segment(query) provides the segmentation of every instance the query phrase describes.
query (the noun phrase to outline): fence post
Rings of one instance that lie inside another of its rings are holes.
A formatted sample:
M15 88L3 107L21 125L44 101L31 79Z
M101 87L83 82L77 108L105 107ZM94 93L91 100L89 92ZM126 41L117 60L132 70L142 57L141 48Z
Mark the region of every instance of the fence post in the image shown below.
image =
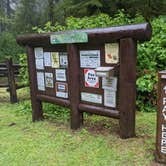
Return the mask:
M17 97L16 87L14 73L14 69L13 65L12 58L10 58L6 60L6 65L8 73L7 72L8 78L9 89L10 95L10 101L11 103L15 103L18 102Z

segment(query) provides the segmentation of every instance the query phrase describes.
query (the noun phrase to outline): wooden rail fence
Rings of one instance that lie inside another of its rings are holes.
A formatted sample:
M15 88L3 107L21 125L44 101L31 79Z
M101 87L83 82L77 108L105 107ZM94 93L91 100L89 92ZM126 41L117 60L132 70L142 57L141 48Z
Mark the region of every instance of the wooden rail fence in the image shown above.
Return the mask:
M10 102L12 103L16 103L17 101L18 103L17 94L16 90L22 88L26 86L24 85L17 85L16 83L16 79L19 75L19 69L22 67L18 64L13 64L12 58L8 59L7 59L5 63L0 63L0 79L1 77L5 78L6 76L7 80L6 83L0 83L0 88L4 88L6 87L10 94Z

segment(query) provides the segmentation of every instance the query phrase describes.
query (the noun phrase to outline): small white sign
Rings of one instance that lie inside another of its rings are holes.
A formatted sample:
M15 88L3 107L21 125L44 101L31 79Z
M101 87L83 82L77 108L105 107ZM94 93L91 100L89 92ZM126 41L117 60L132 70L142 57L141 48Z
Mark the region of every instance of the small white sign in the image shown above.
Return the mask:
M166 79L166 75L161 75L161 78Z
M108 89L104 89L104 105L106 106L115 108L116 106L116 91L111 90L113 89L106 88Z
M67 53L65 52L60 52L59 54L60 58L59 56L60 60L60 67L63 68L67 68L68 64L68 62Z
M38 48L34 48L35 54L35 58L38 59L42 59L43 57L43 48L41 47L36 47Z
M85 92L81 92L81 100L84 101L93 103L102 104L102 95L90 93Z
M50 67L52 65L51 60L51 53L49 52L44 52L44 65L48 67Z
M68 98L68 87L67 83L56 82L55 86L56 88L56 96L59 97L64 98Z
M80 67L83 68L95 68L100 66L100 50L90 50L88 51L80 51Z
M117 77L103 77L102 80L102 87L103 89L108 88L109 88L115 91L116 89L117 91Z
M37 72L37 82L38 90L45 91L45 87L44 74L43 72Z
M64 69L56 69L55 72L56 76L56 80L59 81L66 81L66 70Z
M85 87L88 87L99 88L99 79L96 75L96 73L94 69L84 69L85 84Z
M44 69L44 65L43 62L44 64L43 59L36 59L35 63L36 61L36 69Z
M53 73L45 73L45 77L46 87L53 88Z

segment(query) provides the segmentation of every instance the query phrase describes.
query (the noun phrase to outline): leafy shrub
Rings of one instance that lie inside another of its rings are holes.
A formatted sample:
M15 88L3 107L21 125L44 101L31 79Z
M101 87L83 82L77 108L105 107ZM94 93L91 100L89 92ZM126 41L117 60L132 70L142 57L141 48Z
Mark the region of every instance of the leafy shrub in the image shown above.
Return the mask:
M23 48L20 47L16 42L15 36L11 33L7 32L2 32L4 33L0 34L0 61L2 62L4 61L6 57L12 57L13 61L16 62L17 62L19 58L18 59L18 54L23 52Z
M156 101L156 91L157 75L157 71L165 68L166 64L166 40L165 36L166 32L166 16L162 16L154 19L151 23L153 30L153 36L150 42L146 42L138 45L138 52L137 75L137 100L136 102L138 110L148 112L155 111ZM79 18L69 17L66 20L66 25L61 25L58 23L52 26L51 22L47 22L44 27L34 27L33 30L39 33L46 32L50 32L66 30L78 29L91 28L102 27L106 27L120 25L138 23L145 22L144 18L141 15L137 14L135 18L131 18L129 15L125 15L123 11L119 11L114 17L110 17L106 14L102 14L95 16Z
M29 83L28 69L27 62L27 56L24 52L23 54L19 54L19 64L22 66L20 70L20 75L21 83L25 85L28 85Z

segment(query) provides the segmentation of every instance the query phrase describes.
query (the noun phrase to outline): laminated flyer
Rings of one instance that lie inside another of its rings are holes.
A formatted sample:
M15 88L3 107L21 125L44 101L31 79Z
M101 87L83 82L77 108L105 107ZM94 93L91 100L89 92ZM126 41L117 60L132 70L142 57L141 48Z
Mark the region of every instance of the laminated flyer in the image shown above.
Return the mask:
M59 68L60 64L59 66L59 53L57 52L51 52L51 56L52 66L54 68Z
M44 72L37 72L37 84L38 90L45 91L45 87L44 76Z
M81 93L81 100L84 101L93 103L102 104L102 95L92 93L82 92Z
M34 47L35 57L37 59L42 59L43 57L43 48L41 47L36 47L35 49Z
M59 55L60 67L63 68L67 68L68 64L68 61L67 52L60 52Z
M57 82L55 83L56 95L57 97L66 98L68 98L68 87L67 83Z
M56 80L59 81L66 81L66 70L64 69L55 69Z
M49 52L44 52L44 65L48 67L52 66L51 59L51 53Z
M46 85L44 86L51 88L53 88L53 73L45 73L45 83Z
M104 106L106 106L114 108L116 107L116 91L111 90L113 89L106 88L108 89L104 89Z
M103 77L102 80L102 87L103 89L108 88L112 89L113 90L117 90L117 77Z
M44 59L36 59L35 61L36 65L36 69L44 69L44 64L42 63L44 63L43 60Z
M100 66L100 50L90 50L88 51L80 51L80 67L83 68L95 68Z
M119 44L117 43L112 43L108 44L105 44L105 62L109 64L115 64L119 62Z

